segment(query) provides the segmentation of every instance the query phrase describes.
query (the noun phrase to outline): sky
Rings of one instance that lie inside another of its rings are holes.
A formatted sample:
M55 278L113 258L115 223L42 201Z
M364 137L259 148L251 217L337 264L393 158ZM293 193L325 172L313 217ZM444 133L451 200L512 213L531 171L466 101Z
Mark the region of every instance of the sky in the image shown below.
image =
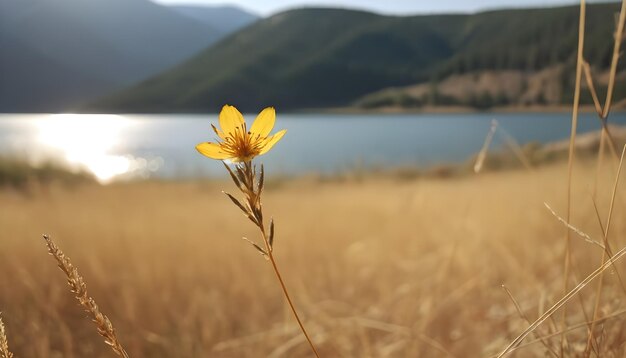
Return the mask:
M351 8L368 10L380 13L401 15L416 14L460 12L473 12L491 9L527 7L552 6L579 4L578 0L439 0L435 1L429 0L153 0L165 4L187 4L218 5L229 4L236 5L260 15L265 16L288 9L306 6L317 6ZM604 2L591 0L586 2Z

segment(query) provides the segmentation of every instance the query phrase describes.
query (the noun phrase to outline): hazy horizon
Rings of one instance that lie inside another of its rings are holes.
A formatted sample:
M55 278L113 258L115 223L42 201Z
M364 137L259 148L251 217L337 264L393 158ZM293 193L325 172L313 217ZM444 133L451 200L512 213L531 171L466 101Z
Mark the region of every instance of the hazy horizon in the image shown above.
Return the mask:
M151 0L157 3L171 5L237 6L241 8L263 16L269 16L278 12L301 7L330 7L365 10L383 14L398 15L445 13L472 13L491 10L514 8L545 7L551 7L573 5L580 4L575 0L516 0L504 2L500 0L483 0L472 2L460 0L444 0L436 2L420 2L399 0L382 2L374 0L264 0ZM605 3L614 1L588 0L587 3Z

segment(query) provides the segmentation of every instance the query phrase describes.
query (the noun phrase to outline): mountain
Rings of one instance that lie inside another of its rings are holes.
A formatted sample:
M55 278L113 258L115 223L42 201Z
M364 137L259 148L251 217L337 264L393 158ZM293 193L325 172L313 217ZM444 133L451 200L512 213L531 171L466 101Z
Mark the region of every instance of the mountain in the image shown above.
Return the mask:
M172 5L171 8L186 16L210 26L221 33L226 34L234 32L259 20L259 16L235 6L209 6L187 5Z
M222 34L204 23L186 17L173 10L146 0L0 0L0 111L60 111L71 110L79 104L149 77L183 61L216 41Z
M0 35L0 48L2 52L0 59L0 112L10 112L14 111L33 112L60 110L63 104L72 103L77 99L95 98L108 90L112 90L120 87L104 78L99 78L92 76L87 72L83 73L61 63L42 55L34 50L16 43L4 36ZM3 49L10 49L5 53Z
M285 12L260 21L228 37L185 63L129 89L99 101L91 106L90 110L125 112L214 112L226 103L237 105L244 110L254 111L270 105L286 110L345 106L357 103L369 94L388 88L432 83L436 93L437 83L449 77L488 71L504 71L511 70L532 73L556 66L571 68L575 61L578 27L578 7L571 7L492 11L467 15L384 16L360 11L332 9L302 9ZM614 17L620 5L613 3L589 5L587 10L586 45L585 57L595 68L604 69L608 66L613 45ZM558 84L564 86L571 84L570 71L563 71ZM566 90L559 98L568 97Z

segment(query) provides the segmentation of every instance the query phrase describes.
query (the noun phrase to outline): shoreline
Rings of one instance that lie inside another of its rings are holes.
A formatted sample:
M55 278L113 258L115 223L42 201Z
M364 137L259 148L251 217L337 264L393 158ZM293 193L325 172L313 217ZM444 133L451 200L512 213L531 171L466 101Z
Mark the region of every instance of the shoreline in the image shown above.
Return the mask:
M483 110L470 107L459 106L439 107L428 106L419 108L391 107L383 107L375 109L365 109L354 107L337 107L333 108L297 111L288 113L313 113L315 112L333 114L464 114L487 113L567 113L572 111L572 105L565 105L561 106L515 106L495 107ZM596 113L594 105L579 105L579 113ZM626 112L626 106L620 106L611 109L613 113L622 113Z
M267 182L270 187L280 186L285 183L302 181L325 182L361 181L368 178L385 178L405 181L419 178L442 179L463 178L477 174L475 167L481 155L479 151L467 155L464 159L457 161L443 161L426 165L404 164L385 166L374 165L368 166L357 166L331 172L309 171L298 173L278 173L268 176ZM0 191L8 188L27 190L38 187L46 187L53 184L70 187L85 184L95 184L102 186L144 183L196 183L200 182L221 183L228 180L227 174L203 177L185 177L172 178L155 176L146 178L134 177L123 177L107 182L100 182L87 171L75 171L60 164L51 162L43 166L34 166L18 159L3 160L0 156ZM520 146L518 154L506 148L493 148L483 153L479 171L483 173L490 172L503 172L529 169L528 164L534 169L562 164L566 162L569 145L569 138L545 143L533 142ZM594 158L600 145L601 135L600 130L578 134L575 146L578 162L587 163ZM626 126L608 125L616 144L621 147L626 142ZM519 158L519 153L523 154L523 159Z

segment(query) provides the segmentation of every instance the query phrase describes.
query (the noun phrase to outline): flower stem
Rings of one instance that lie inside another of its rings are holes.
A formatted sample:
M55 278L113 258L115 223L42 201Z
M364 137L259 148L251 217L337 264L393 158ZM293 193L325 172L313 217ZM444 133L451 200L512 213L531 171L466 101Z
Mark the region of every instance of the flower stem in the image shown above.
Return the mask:
M236 199L228 194L230 198L260 230L265 248L263 249L254 243L252 243L271 263L276 276L279 282L285 297L294 316L311 349L317 358L320 357L299 316L280 273L273 254L273 244L274 226L273 221L270 221L270 229L269 238L266 231L263 216L261 200L261 195L264 184L264 170L262 165L259 177L256 176L256 167L249 161L236 165L234 173L227 165L225 166L234 182L245 196L247 205L243 205Z
M261 225L260 227L268 258L272 265L274 271L283 291L285 297L298 324L302 332L307 340L309 344L311 349L317 358L320 357L301 320L291 299L285 284L278 268L275 260L264 228Z

